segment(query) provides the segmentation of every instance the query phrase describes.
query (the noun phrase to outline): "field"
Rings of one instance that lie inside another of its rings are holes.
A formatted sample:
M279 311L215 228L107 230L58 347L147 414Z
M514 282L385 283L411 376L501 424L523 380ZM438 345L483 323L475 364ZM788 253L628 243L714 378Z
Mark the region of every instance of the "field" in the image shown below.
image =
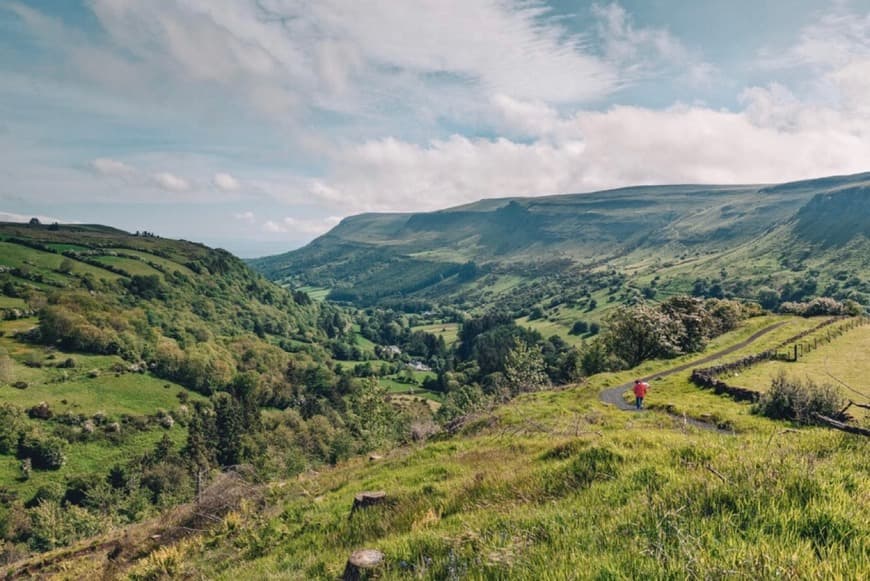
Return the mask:
M327 288L317 287L305 286L298 288L299 291L307 293L312 299L316 301L320 301L324 300L329 293L331 289Z
M807 378L818 384L828 383L838 388L844 398L854 400L860 403L870 403L870 388L867 381L870 376L870 359L866 356L870 349L870 326L865 325L852 330L833 342L801 356L796 362L773 361L764 363L748 369L730 382L759 391L766 391L774 378L781 373L801 379ZM853 409L853 413L860 415L861 410Z
M458 340L459 324L457 323L434 323L430 324L416 326L412 328L412 331L421 331L443 337L446 344L449 347L453 346Z
M116 356L100 356L65 352L55 349L32 345L16 340L13 335L35 325L36 319L22 319L13 321L0 321L0 356L8 357L0 378L0 403L9 403L26 410L44 401L55 416L72 415L90 418L103 413L106 423L121 422L121 433L110 438L101 435L99 429L93 441L79 442L67 446L67 464L59 471L35 471L26 483L19 480L19 461L13 456L0 455L0 486L27 499L39 486L62 477L105 471L114 463L127 461L151 449L165 431L154 424L144 430L125 422L125 418L142 418L155 415L159 410L176 411L181 405L179 394L193 401L205 399L201 395L187 390L177 384L159 379L149 374L126 372L129 363ZM166 432L178 443L183 441L186 430L179 423ZM27 419L28 424L37 429L43 429L43 420ZM75 366L71 368L57 367L71 358ZM27 388L21 389L12 386L17 382L25 382Z

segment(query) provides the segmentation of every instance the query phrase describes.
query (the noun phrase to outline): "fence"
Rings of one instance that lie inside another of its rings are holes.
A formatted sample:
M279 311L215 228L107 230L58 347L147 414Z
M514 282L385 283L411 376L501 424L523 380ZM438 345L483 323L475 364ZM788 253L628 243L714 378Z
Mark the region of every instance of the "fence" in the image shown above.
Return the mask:
M795 362L800 356L831 342L848 331L870 322L866 317L857 317L845 319L841 317L832 317L811 328L786 339L772 349L745 356L735 361L706 368L697 368L692 371L689 381L702 388L711 389L718 394L726 394L738 401L757 401L760 397L760 392L746 388L733 386L717 377L741 371L765 361L776 360ZM843 323L821 334L817 332L838 322ZM812 341L802 341L812 335ZM785 354L779 351L785 347Z

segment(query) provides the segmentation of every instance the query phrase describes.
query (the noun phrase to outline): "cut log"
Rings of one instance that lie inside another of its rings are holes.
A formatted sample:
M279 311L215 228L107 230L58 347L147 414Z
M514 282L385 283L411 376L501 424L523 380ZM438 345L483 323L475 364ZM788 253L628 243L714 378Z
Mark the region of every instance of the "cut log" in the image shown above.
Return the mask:
M365 491L367 492L362 492L355 495L351 511L351 514L358 510L364 509L374 505L380 504L386 500L386 491Z
M344 581L360 581L373 577L373 573L383 565L384 561L384 554L378 550L368 549L364 549L353 552L347 562L342 579Z

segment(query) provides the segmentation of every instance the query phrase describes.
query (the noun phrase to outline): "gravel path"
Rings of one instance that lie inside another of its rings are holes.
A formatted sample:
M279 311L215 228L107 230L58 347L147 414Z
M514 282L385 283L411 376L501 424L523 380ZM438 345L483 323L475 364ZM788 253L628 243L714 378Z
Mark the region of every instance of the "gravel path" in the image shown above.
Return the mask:
M652 375L640 378L646 381L656 378L661 378L693 368L697 367L728 355L749 345L761 337L785 324L784 321L761 329L743 341L730 347L707 356ZM600 392L600 400L605 403L613 405L624 411L637 411L634 405L627 403L623 398L623 394L633 387L633 381ZM717 429L711 424L685 418L687 422L705 429ZM683 420L683 416L674 416ZM655 392L651 389L653 396Z

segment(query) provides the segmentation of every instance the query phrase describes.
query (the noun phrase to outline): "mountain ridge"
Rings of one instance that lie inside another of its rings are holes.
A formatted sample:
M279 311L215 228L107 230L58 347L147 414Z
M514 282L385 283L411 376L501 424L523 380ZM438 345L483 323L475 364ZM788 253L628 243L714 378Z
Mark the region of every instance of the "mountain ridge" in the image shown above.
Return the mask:
M411 298L449 302L492 285L456 280L458 266L472 262L485 273L495 271L532 279L524 273L528 266L563 259L579 272L608 264L620 270L637 271L637 264L648 263L639 286L656 276L652 264L689 262L688 258L730 253L736 248L764 248L783 260L791 266L770 265L754 274L745 265L731 264L727 270L740 279L752 276L750 294L764 285L782 285L788 281L794 260L786 258L799 246L814 249L798 263L826 254L817 269L827 274L839 259L839 248L865 232L859 225L839 234L836 244L821 244L810 231L822 225L808 218L813 206L798 215L817 195L834 196L837 203L844 203L850 189L857 189L852 219L861 215L860 192L870 181L870 172L847 176L832 176L782 184L637 186L587 193L518 198L494 198L432 212L410 213L368 213L343 219L339 225L301 249L248 262L271 280L333 289L332 298L363 304ZM715 272L689 269L668 281L673 291L690 289L695 279L715 276ZM410 286L392 279L404 273L416 282ZM837 232L835 218L824 227ZM396 269L395 263L404 263L404 270ZM418 284L422 278L432 284Z

